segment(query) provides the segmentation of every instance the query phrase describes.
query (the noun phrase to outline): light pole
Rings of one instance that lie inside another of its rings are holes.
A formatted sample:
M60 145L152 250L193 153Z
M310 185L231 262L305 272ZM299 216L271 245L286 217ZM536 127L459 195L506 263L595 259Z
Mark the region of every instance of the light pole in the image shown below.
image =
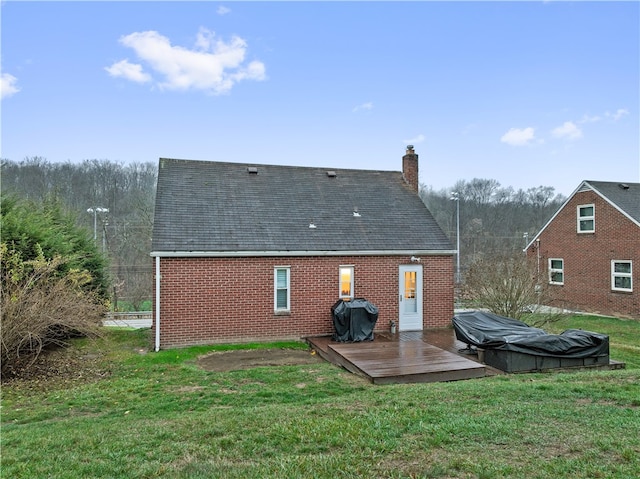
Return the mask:
M91 208L87 209L87 212L94 215L94 242L97 242L97 214L100 213L108 213L110 209L106 208L98 207L93 207L95 208Z
M456 283L460 283L460 227L459 206L460 200L458 192L451 192L451 200L456 202L456 241L457 245L456 252L456 274L455 279Z

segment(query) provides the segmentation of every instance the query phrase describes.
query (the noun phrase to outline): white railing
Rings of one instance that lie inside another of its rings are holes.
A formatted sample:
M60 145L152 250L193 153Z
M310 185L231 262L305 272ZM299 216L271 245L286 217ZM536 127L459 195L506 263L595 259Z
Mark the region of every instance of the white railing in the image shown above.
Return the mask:
M112 327L122 327L143 328L147 328L151 327L152 321L152 311L139 311L137 312L110 312L105 315L104 325Z

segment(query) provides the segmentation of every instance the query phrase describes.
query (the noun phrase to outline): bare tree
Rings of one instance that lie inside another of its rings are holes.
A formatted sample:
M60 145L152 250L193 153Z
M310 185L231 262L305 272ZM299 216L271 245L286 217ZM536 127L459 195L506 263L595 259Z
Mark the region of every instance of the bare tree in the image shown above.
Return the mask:
M473 263L466 274L464 286L464 295L476 307L487 310L502 316L518 319L529 313L535 313L532 323L540 324L558 319L562 314L562 310L549 308L544 306L553 303L552 291L547 284L539 281L537 273L537 266L534 259L528 257L522 253L496 255L480 259Z
M483 179L475 178L468 182L463 181L461 185L459 185L459 193L463 195L467 200L480 205L486 205L492 202L494 198L493 198L499 190L500 184L497 180L489 179Z

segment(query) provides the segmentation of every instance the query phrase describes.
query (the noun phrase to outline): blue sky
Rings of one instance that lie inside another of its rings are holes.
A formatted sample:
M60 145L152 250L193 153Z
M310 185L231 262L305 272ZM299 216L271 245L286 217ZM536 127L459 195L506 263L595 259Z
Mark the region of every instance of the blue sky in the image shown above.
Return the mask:
M290 165L399 171L406 144L413 144L420 157L420 182L439 190L473 178L494 179L516 189L549 185L568 196L583 179L640 182L640 4L636 2L338 2L5 2L1 3L2 132L1 157L16 161L37 155L54 162L106 159L120 163L157 161L159 157Z

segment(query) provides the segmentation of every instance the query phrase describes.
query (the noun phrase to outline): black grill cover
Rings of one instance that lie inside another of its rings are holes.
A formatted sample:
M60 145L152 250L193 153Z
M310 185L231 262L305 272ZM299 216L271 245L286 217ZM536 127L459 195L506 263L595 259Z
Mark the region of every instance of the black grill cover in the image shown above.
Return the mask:
M378 308L367 300L362 298L357 298L350 301L346 301L340 300L333 305L331 309L333 317L334 329L333 340L340 342L348 342L371 341L374 339L373 331L378 318Z
M518 352L531 355L573 358L584 358L594 356L609 355L609 336L587 331L571 329L565 331L559 335L549 334L543 330L529 326L525 323L517 320L479 311L456 314L452 321L457 339L468 344L484 349L492 349Z

